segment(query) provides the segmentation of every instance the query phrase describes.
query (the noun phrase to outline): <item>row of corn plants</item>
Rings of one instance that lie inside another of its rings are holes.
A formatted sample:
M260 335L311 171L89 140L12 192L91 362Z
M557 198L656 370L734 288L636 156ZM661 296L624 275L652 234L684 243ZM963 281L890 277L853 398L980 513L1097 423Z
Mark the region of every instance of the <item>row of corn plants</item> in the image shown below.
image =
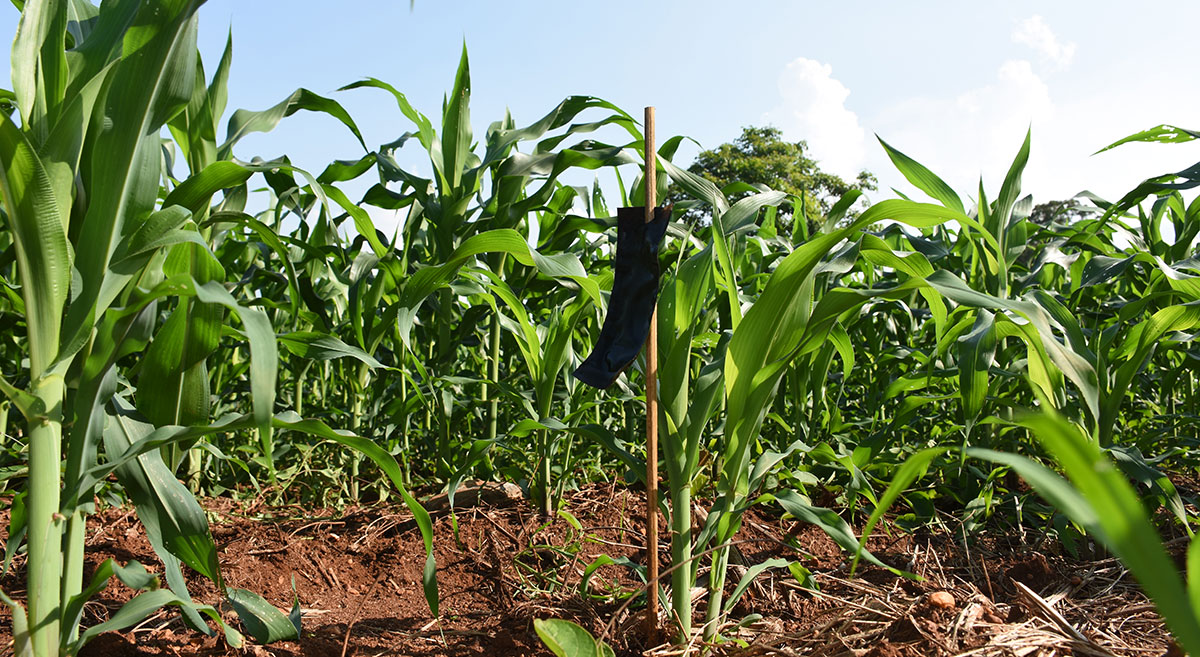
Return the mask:
M470 116L471 82L467 51L435 121L391 84L374 78L351 83L340 94L372 94L394 105L409 128L375 148L337 101L301 88L268 110L226 112L232 42L209 77L195 47L199 2L25 2L12 58L15 70L0 131L0 300L1 476L11 507L4 568L22 551L29 585L24 607L11 599L18 654L72 654L97 633L130 625L163 606L176 606L192 628L242 640L213 607L192 602L183 581L184 566L212 579L257 642L296 636L299 623L252 592L224 586L208 524L193 494L258 494L336 504L401 497L417 517L427 545L426 594L435 615L438 604L429 520L408 487L454 490L467 477L518 482L543 514L555 514L565 488L600 479L645 480L640 364L601 394L569 375L594 343L612 285L613 209L643 197L641 127L626 111L595 97L571 96L527 126L506 115L476 138ZM758 564L737 582L726 581L743 513L757 504L821 526L846 552L884 566L861 546L885 509L898 506L903 527L932 522L934 501L952 500L968 530L1009 512L1053 534L1073 551L1098 540L1124 559L1158 602L1181 643L1198 653L1195 606L1142 541L1155 541L1144 508L1164 508L1176 524L1157 529L1191 533L1192 507L1163 471L1194 466L1196 380L1191 336L1200 321L1193 244L1200 229L1200 206L1182 195L1198 182L1193 170L1152 178L1115 203L1091 196L1046 211L1020 192L1032 139L1027 135L993 198L983 184L963 196L911 157L881 141L893 164L930 202L901 198L868 204L855 190L815 221L809 200L741 182L722 188L672 163L681 138L668 139L657 152L663 198L669 181L684 193L663 246L659 325L662 456L671 531L670 612L680 640L715 639L751 578L776 563ZM352 134L362 150L310 174L285 157L238 159L237 142L300 111L317 112ZM106 563L88 583L82 578L86 520L99 496L132 501L164 566L166 588L137 564ZM106 623L80 629L82 605L114 577L143 592ZM1189 142L1196 133L1163 126L1129 140ZM399 165L405 147L429 162L421 176ZM350 200L342 187L367 176L373 183L361 199ZM1025 477L1050 505L1013 486L1010 471ZM693 592L708 572L703 617L693 611ZM1081 495L1045 467L1059 463ZM401 222L381 231L375 221L392 212ZM707 506L701 526L691 525L696 506ZM1099 485L1087 471L1110 467Z

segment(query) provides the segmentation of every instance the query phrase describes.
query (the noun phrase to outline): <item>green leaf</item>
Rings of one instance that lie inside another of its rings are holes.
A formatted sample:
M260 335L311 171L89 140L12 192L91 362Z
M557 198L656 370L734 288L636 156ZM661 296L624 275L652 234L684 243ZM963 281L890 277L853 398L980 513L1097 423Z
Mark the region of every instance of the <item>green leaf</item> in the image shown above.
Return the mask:
M208 165L199 172L195 172L171 191L163 202L164 207L181 206L196 214L207 208L213 195L220 190L235 187L244 183L252 176L256 169L231 161L222 160Z
M969 427L973 426L981 413L988 389L989 374L996 348L997 338L994 326L994 314L981 308L976 315L975 323L971 331L958 339L959 363L960 372L959 381L962 398L963 422Z
M278 641L300 638L300 628L286 615L258 594L245 589L231 588L226 591L228 599L246 630L257 643L265 645Z
M69 654L73 654L95 637L106 632L119 630L135 625L164 607L190 605L224 628L227 640L234 649L241 647L240 634L225 625L216 609L206 605L193 605L167 589L158 589L139 594L124 605L105 622L87 628L69 649Z
M645 577L644 567L626 557L620 557L614 558L606 554L601 554L587 565L580 580L579 591L582 596L589 598L600 598L605 596L598 594L593 594L590 589L590 581L592 577L599 568L610 565L622 566L634 570L644 581Z
M948 451L948 448L929 448L907 457L893 476L892 480L887 489L879 499L861 534L850 571L852 576L856 571L860 557L865 549L866 543L875 526L891 506L908 487L925 472L929 465L934 459Z
M63 326L66 337L62 357L69 356L82 347L96 322L133 274L109 272L110 256L122 238L134 232L154 210L157 199L160 158L160 128L184 106L192 95L196 70L196 23L194 14L201 2L197 0L173 0L137 6L138 15L133 19L139 28L126 32L123 47L128 53L114 69L102 112L111 127L99 132L90 153L87 208L77 242L88 247L77 251L81 290L72 300Z
M0 390L21 413L27 422L32 423L45 416L46 410L44 402L38 397L28 392L15 387L7 381L4 377L0 376Z
M423 576L423 587L426 600L434 616L439 614L439 597L436 578L436 563L433 547L433 529L429 514L409 492L403 482L403 476L395 458L376 443L348 432L335 431L320 421L302 419L294 413L279 414L275 422L276 427L314 435L328 439L355 450L371 459L397 488L405 504L413 514L423 539L427 555Z
M769 191L750 195L738 200L726 213L722 214L721 219L727 234L735 233L752 225L755 221L760 210L766 207L777 207L787 199L787 193L776 191Z
M187 225L193 213L184 207L172 206L150 214L140 226L117 245L112 258L110 269L127 274L135 273L142 268L152 254L161 249L190 241L203 248L207 248L207 244L199 236L193 228L189 229Z
M116 467L117 477L134 503L155 552L168 552L221 587L222 580L217 555L205 513L191 494L167 467L158 451L148 451ZM153 426L138 420L118 399L113 401L114 411L103 434L106 453L112 456L123 454L137 443L153 434Z
M14 494L10 504L10 516L8 528L8 533L5 544L3 565L0 569L0 575L7 573L14 557L22 544L28 528L27 524L28 510L26 505L27 491L22 491Z
M16 252L17 267L22 286L21 294L25 304L31 372L37 377L49 366L57 354L62 312L67 299L71 279L72 255L66 236L66 217L61 215L48 175L33 147L7 115L0 118L0 199L3 203Z
M237 110L229 120L226 131L226 138L217 151L217 160L230 160L233 156L233 147L246 135L256 132L268 132L274 129L282 119L302 110L327 114L340 122L351 131L364 150L368 151L359 129L351 116L338 102L301 88L273 107L261 111Z
M676 166L667 160L659 158L658 162L667 172L672 182L677 184L692 197L704 201L712 207L714 216L724 213L729 210L729 205L724 195L719 188L707 179Z
M84 605L98 593L106 589L112 577L116 575L126 586L137 591L158 589L158 578L145 570L144 566L134 559L124 566L119 565L114 559L107 559L97 567L88 586L68 600L63 612L64 621L61 628L63 634L62 641L65 645L81 619Z
M763 572L768 569L777 568L789 568L792 564L791 560L780 558L773 558L757 564L748 568L737 584L725 603L725 609L733 609L737 602L757 577Z
M873 564L886 569L894 574L914 579L918 577L889 566L881 561L862 546L847 523L832 510L811 505L804 498L794 491L784 490L773 496L784 510L798 519L815 525L821 529L845 551L855 554L855 561L860 556Z
M605 643L597 640L586 630L573 622L559 619L534 619L534 628L542 642L558 657L613 657L615 652Z
M11 55L13 88L23 124L39 143L44 141L64 97L67 84L68 68L65 53L66 45L67 3L63 0L51 0L33 3L22 10Z
M26 611L24 607L7 596L4 592L0 590L0 598L10 609L12 617L13 657L33 657L33 649Z
M1171 125L1167 124L1162 124L1152 128L1132 134L1116 141L1095 152L1097 154L1109 150L1126 143L1137 142L1168 143L1182 143L1200 138L1200 133Z
M220 306L184 296L170 315L143 356L137 384L137 407L155 425L188 425L206 423L210 417L211 399L207 360L219 347L224 315ZM190 276L198 285L225 279L225 271L208 248L192 243L183 243L172 248L163 266L163 273L168 276Z
M371 459L397 488L405 504L413 514L424 541L427 557L424 585L427 601L435 617L438 612L438 597L435 577L432 524L428 513L407 490L403 483L403 476L395 458L376 443L346 431L338 431L317 420L306 420L289 411L274 417L271 424L274 428L317 436L356 450ZM129 434L142 436L122 449L113 448L108 454L110 462L96 466L88 471L80 486L91 486L110 473L148 455L155 455L160 448L208 435L243 430L257 425L257 419L254 415L227 416L207 426L188 427L168 426L146 432L147 425L126 419L123 424L130 429Z
M905 177L912 184L947 207L961 213L965 213L964 207L959 197L948 184L924 166L892 147L880 137L876 136L895 166Z
M1076 522L1092 531L1129 569L1153 601L1175 637L1188 653L1200 653L1200 623L1196 608L1141 501L1120 470L1073 425L1051 414L1026 417L1021 424L1029 429L1055 458L1072 481L1070 486L1041 466L1014 455L1006 455L1004 461L1013 466L1037 490ZM988 460L998 460L993 452Z
M260 427L265 429L270 423L275 399L278 365L277 346L273 329L266 314L257 308L249 308L238 304L222 285L213 280L201 285L192 284L196 298L201 302L225 306L241 319L250 348L251 356L250 378L254 415Z
M430 295L451 281L471 258L484 253L506 253L511 255L520 263L529 266L535 265L546 275L570 280L576 283L584 293L596 303L601 303L598 284L587 276L578 260L568 254L562 254L570 258L547 258L537 253L517 231L510 229L495 229L476 234L464 240L445 262L419 270L406 281L400 296L399 305L403 309L399 319L401 334L406 343L415 319L415 312Z
M432 150L436 137L432 122L424 115L413 108L405 95L398 91L391 85L374 78L369 78L349 84L339 89L341 91L362 88L377 88L390 92L395 99L402 113L418 127L418 133L421 144L427 150Z
M470 94L470 79L467 49L464 41L459 65L454 85L444 111L441 145L441 161L434 157L434 166L441 165L438 170L445 185L452 189L457 189L462 183L462 174L470 154L472 137L469 112Z
M309 331L298 331L277 336L278 343L292 353L303 358L318 360L331 360L341 358L353 358L365 364L371 368L382 368L386 366L364 351L344 342L335 336L329 334Z

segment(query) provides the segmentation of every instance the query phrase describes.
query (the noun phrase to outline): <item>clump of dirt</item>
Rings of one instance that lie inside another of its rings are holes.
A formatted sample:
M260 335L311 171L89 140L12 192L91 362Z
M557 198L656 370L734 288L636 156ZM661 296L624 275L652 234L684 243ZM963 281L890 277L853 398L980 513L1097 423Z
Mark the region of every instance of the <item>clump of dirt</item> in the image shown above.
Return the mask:
M1047 559L1043 554L1035 552L1015 563L1007 569L1006 574L1011 580L1017 581L1032 587L1041 587L1049 583L1055 578L1055 574Z
M301 639L253 648L250 654L286 657L338 655L518 656L549 655L532 629L535 618L572 619L612 645L620 655L680 655L679 649L645 644L641 603L625 604L641 590L641 581L627 565L603 565L584 583L585 570L603 555L619 562L645 563L643 493L606 485L594 485L568 495L563 505L572 518L543 519L524 499L482 494L466 498L473 506L458 510L455 523L445 510L434 517L441 615L434 620L421 592L424 543L405 509L379 506L334 511L241 506L227 499L205 501L227 584L256 591L281 609L291 608L294 586L304 615ZM758 621L722 627L724 637L739 639L712 647L719 654L853 655L859 657L906 657L952 655L967 651L983 656L1105 650L1114 655L1165 654L1170 643L1162 622L1116 561L1074 562L1044 546L1033 552L1010 534L984 535L966 547L946 533L908 534L886 525L873 535L867 547L886 563L920 577L916 580L876 566L862 567L851 578L847 555L819 528L783 518L769 508L750 509L733 547L731 589L751 566L779 556L798 562L811 574L803 585L785 568L767 569L755 579L735 608L733 622L757 613ZM186 628L175 611L165 610L127 631L103 635L88 646L83 655L123 657L246 654ZM109 507L89 520L87 576L103 559L137 560L150 567L158 562L132 509ZM85 608L85 626L108 619L133 593L114 583ZM15 598L23 597L24 561L20 556L0 585ZM198 602L220 604L214 586L192 574L188 587ZM1011 581L1021 581L1070 625L1065 629L1039 605L1019 596ZM0 645L11 644L11 616L6 607L0 614ZM659 553L666 569L670 564L665 539ZM706 601L696 600L698 627ZM664 519L659 536L668 536Z

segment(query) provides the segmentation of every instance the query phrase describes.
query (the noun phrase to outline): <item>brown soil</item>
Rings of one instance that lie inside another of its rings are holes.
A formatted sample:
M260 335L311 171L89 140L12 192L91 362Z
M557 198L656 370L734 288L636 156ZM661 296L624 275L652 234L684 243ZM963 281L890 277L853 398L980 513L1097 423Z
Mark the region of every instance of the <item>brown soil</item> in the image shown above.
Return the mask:
M644 562L641 493L621 488L593 486L569 495L563 506L582 526L582 531L563 518L547 524L525 501L484 502L459 512L457 540L448 514L435 518L442 618L433 620L420 590L424 551L419 533L403 509L371 507L338 514L291 508L243 508L225 499L207 502L227 584L256 591L284 610L291 607L293 578L303 611L304 628L301 640L239 650L186 629L175 612L163 611L131 630L102 636L84 650L88 656L184 656L242 654L287 656L392 655L550 655L533 632L534 618L571 618L609 642L620 655L684 653L644 642L641 610L625 608L621 595L636 590L638 581L626 567L605 566L596 571L585 597L580 591L583 569L601 554ZM745 568L777 556L795 559L812 572L819 591L803 588L783 569L768 570L758 577L734 610L735 621L757 613L761 618L740 628L728 625L721 633L732 640L717 647L717 653L871 657L915 657L960 655L1165 655L1169 638L1158 616L1116 561L1072 562L1044 543L1033 550L1016 531L983 536L964 547L950 531L880 529L869 544L885 562L921 575L924 581L910 581L878 567L862 567L852 578L844 555L822 531L754 508L747 516L732 560L731 588ZM106 558L158 563L131 509L106 509L90 521L88 570ZM85 608L85 625L96 624L111 615L132 594L116 582ZM0 587L18 600L24 597L24 561L19 557ZM194 598L216 605L215 587L196 576L188 581ZM0 645L11 645L11 615L0 610ZM1022 593L1015 581L1030 587L1032 594Z

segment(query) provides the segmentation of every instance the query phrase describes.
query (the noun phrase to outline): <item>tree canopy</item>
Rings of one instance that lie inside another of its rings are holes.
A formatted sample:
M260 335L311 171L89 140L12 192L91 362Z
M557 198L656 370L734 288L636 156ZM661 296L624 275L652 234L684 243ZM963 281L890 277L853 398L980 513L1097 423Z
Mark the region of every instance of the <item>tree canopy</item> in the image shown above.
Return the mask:
M847 182L837 175L821 170L818 162L809 155L806 141L788 142L783 140L781 130L771 126L747 126L734 141L700 153L688 170L711 181L736 200L748 192L732 193L726 189L733 182L764 186L803 198L806 217L816 221L846 192L853 189L868 191L877 189L877 181L874 175L864 170L860 172L854 182ZM688 212L689 219L701 221L708 219L709 210L696 208ZM679 201L685 197L681 190L673 187L668 196L669 201ZM780 228L790 231L791 215L781 217Z

